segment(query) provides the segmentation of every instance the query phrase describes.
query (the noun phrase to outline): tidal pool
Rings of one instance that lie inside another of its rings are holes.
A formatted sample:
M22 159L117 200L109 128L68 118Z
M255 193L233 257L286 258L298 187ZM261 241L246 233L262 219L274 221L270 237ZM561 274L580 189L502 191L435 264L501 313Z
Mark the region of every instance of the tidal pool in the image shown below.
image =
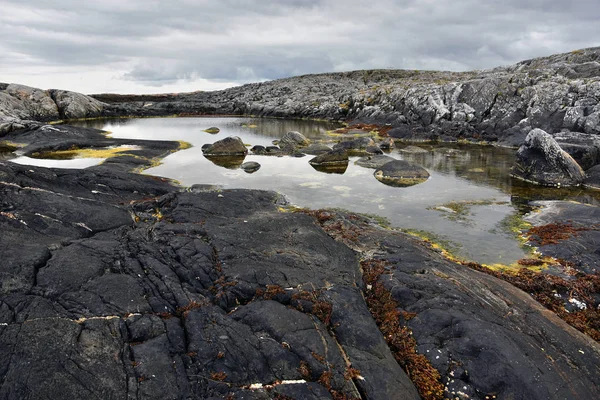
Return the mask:
M362 213L376 214L388 219L393 227L431 233L439 240L445 242L458 257L486 264L510 264L527 255L510 229L512 218L523 211L528 199L570 198L597 203L597 194L581 190L568 192L551 189L541 190L512 180L508 174L514 155L514 150L488 146L466 145L417 145L428 151L418 154L406 153L399 147L388 154L394 158L407 160L424 166L432 176L425 183L403 188L386 186L374 178L373 171L353 164L360 157L352 157L344 174L329 174L316 171L307 163L312 156L302 158L248 155L244 161L257 161L262 167L255 173L249 174L240 169L227 169L214 164L203 156L200 146L231 136L238 136L248 145L269 145L288 131L299 131L312 140L332 140L326 131L340 127L332 123L314 121L215 117L211 118L173 118L119 119L76 122L71 125L92 127L108 131L115 138L162 139L188 141L193 147L167 156L159 166L145 170L145 174L162 176L178 180L182 185L205 184L219 185L225 188L244 188L274 190L285 194L291 203L299 207L322 208L340 208ZM213 126L219 127L221 131L217 134L207 133L203 130Z

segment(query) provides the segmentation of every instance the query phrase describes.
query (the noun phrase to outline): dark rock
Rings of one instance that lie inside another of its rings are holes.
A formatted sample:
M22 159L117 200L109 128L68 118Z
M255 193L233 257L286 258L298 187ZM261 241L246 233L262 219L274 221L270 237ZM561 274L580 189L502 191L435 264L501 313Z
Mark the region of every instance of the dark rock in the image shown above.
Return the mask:
M238 137L228 137L214 143L205 149L203 148L203 153L207 156L243 156L247 155L248 151L242 140Z
M379 148L380 148L385 151L386 150L390 150L394 148L395 148L395 143L393 139L391 138L385 138L378 143Z
M240 168L244 170L245 172L249 173L253 173L259 170L261 166L258 162L250 161L242 164L241 164Z
M408 139L412 138L412 131L408 125L403 124L395 127L391 129L388 133L388 134L391 138L402 139Z
M377 146L368 146L365 150L366 153L371 154L379 155L383 154L383 151Z
M503 281L440 257L431 257L431 250L397 232L390 232L354 215L330 215L324 225L326 229L331 228L339 240L349 244L365 258L375 252L374 262L385 265L384 273L377 280L399 307L394 309L407 316L402 323L412 330L412 335L418 344L418 354L423 354L440 373L447 393L458 396L462 393L472 398L498 397L496 398L547 399L558 393L561 398L596 398L599 388L594 383L599 372L581 365L594 365L600 361L596 342L569 326L532 299L530 295ZM373 295L375 287L365 289L365 296ZM565 379L565 374L575 373L576 380ZM538 380L540 368L548 380ZM401 338L390 338L395 343ZM346 239L350 233L353 239ZM350 303L344 310L351 308Z
M377 169L381 167L387 163L395 160L394 158L386 155L375 155L371 156L366 156L359 159L354 163L362 167Z
M210 127L206 129L205 128L204 132L212 134L216 134L220 132L220 129L217 127Z
M570 266L580 272L588 274L595 274L600 272L600 250L597 245L600 240L600 231L598 223L600 219L600 207L592 205L579 203L572 201L536 201L531 203L532 206L542 208L525 216L526 221L537 227L556 225L556 229L564 231L568 229L573 233L565 232L561 238L539 245L534 238L530 238L542 254L568 262Z
M389 186L403 187L412 186L426 181L430 175L424 168L403 160L395 160L387 163L377 169L374 174L375 178L381 182Z
M583 182L585 186L593 189L597 189L600 190L600 166L596 165L586 171L586 177L584 181Z
M266 153L266 147L261 145L255 145L249 150L253 153L258 155L262 155Z
M348 154L345 150L341 149L335 149L331 151L317 156L308 161L313 166L324 166L343 165L347 165L349 161Z
M305 154L314 155L319 155L325 153L326 153L332 150L330 147L324 144L314 143L316 144L311 144L308 146L302 149L302 150Z
M367 152L366 149L371 148L377 147L375 143L372 138L368 137L362 137L351 140L347 140L338 143L333 146L333 150L342 150L347 152L352 155L353 154L363 154Z
M587 170L600 163L600 138L596 135L592 135L583 133L566 131L553 135L555 139L563 150L567 152L581 167L582 169Z
M516 160L511 172L511 176L527 181L542 185L553 186L576 186L582 183L586 175L581 168L569 154L562 150L557 142L548 134L542 130L538 129L534 129L527 136L523 145L518 151Z

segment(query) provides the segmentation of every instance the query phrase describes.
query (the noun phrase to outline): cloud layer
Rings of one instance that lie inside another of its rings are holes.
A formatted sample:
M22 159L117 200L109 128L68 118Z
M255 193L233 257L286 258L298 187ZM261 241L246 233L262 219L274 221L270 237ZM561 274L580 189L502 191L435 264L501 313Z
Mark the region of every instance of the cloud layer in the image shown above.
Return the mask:
M154 92L208 90L242 83L310 73L373 68L396 68L462 70L487 68L509 64L528 58L600 45L600 31L596 28L600 17L600 3L596 0L569 2L562 0L447 1L437 0L389 0L366 2L362 0L294 0L285 2L266 0L174 0L170 2L143 0L88 2L61 0L50 2L39 0L22 1L0 0L0 51L3 55L0 64L0 81L10 81L48 88L59 87L85 92Z

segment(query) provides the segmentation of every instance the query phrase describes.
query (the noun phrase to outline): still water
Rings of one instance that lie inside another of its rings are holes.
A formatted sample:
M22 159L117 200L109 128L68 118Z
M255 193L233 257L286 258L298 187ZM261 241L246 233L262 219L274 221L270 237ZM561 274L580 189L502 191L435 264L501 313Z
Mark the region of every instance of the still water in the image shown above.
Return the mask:
M407 160L424 166L432 176L423 184L403 188L386 186L373 177L374 170L361 167L354 164L358 157L352 157L344 174L329 174L316 171L307 163L312 156L302 158L248 155L244 161L257 161L262 166L257 172L250 174L240 169L227 169L214 164L203 156L200 146L231 136L238 136L248 145L269 145L288 131L298 131L314 141L335 139L327 135L327 131L339 127L331 123L310 121L238 118L153 118L149 119L122 119L80 122L73 124L111 131L112 138L132 138L182 140L193 144L192 148L180 151L166 157L160 166L149 169L143 173L177 179L184 187L196 184L213 184L228 188L245 188L274 190L285 194L291 203L300 207L321 208L340 208L362 213L376 214L386 218L396 227L433 233L439 239L445 241L458 256L485 264L510 264L527 255L507 226L512 217L523 211L522 207L536 191L511 179L508 174L514 155L514 150L492 147L461 145L418 146L428 151L420 154L404 153L398 147L388 154L394 158ZM584 192L559 192L549 189L543 198L555 197L582 198L589 202L596 202L594 196ZM210 134L202 131L212 126L220 127L220 134Z

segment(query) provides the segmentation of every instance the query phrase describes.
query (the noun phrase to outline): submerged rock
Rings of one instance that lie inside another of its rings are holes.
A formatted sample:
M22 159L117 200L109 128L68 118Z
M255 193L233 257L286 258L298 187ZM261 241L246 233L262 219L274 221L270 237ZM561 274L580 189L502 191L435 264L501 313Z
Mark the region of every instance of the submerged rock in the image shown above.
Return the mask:
M570 155L562 149L553 137L541 129L533 129L527 136L524 143L518 150L515 163L511 171L511 176L520 179L541 185L552 186L576 186L582 183L585 176L584 171Z
M243 156L247 155L248 151L242 140L238 137L227 137L227 138L220 140L205 148L203 145L202 149L205 156L232 156L234 155L239 156Z
M372 155L370 156L366 156L359 159L355 162L355 164L365 168L371 168L376 169L381 167L387 163L395 160L394 158L386 155Z
M220 132L220 129L217 127L211 127L205 130L203 131L211 134L216 134Z
M258 162L250 161L242 164L241 164L240 168L246 172L249 173L253 173L259 170L261 166Z
M411 145L408 146L400 149L398 151L405 153L416 154L420 154L429 153L429 151L417 146Z
M395 160L385 164L376 170L374 174L375 178L381 182L389 186L402 187L412 186L426 181L430 175L423 167L416 165L404 160Z
M206 158L214 164L218 166L223 167L229 169L236 169L240 168L243 163L244 163L245 157L244 155L209 155L205 154L204 157Z

